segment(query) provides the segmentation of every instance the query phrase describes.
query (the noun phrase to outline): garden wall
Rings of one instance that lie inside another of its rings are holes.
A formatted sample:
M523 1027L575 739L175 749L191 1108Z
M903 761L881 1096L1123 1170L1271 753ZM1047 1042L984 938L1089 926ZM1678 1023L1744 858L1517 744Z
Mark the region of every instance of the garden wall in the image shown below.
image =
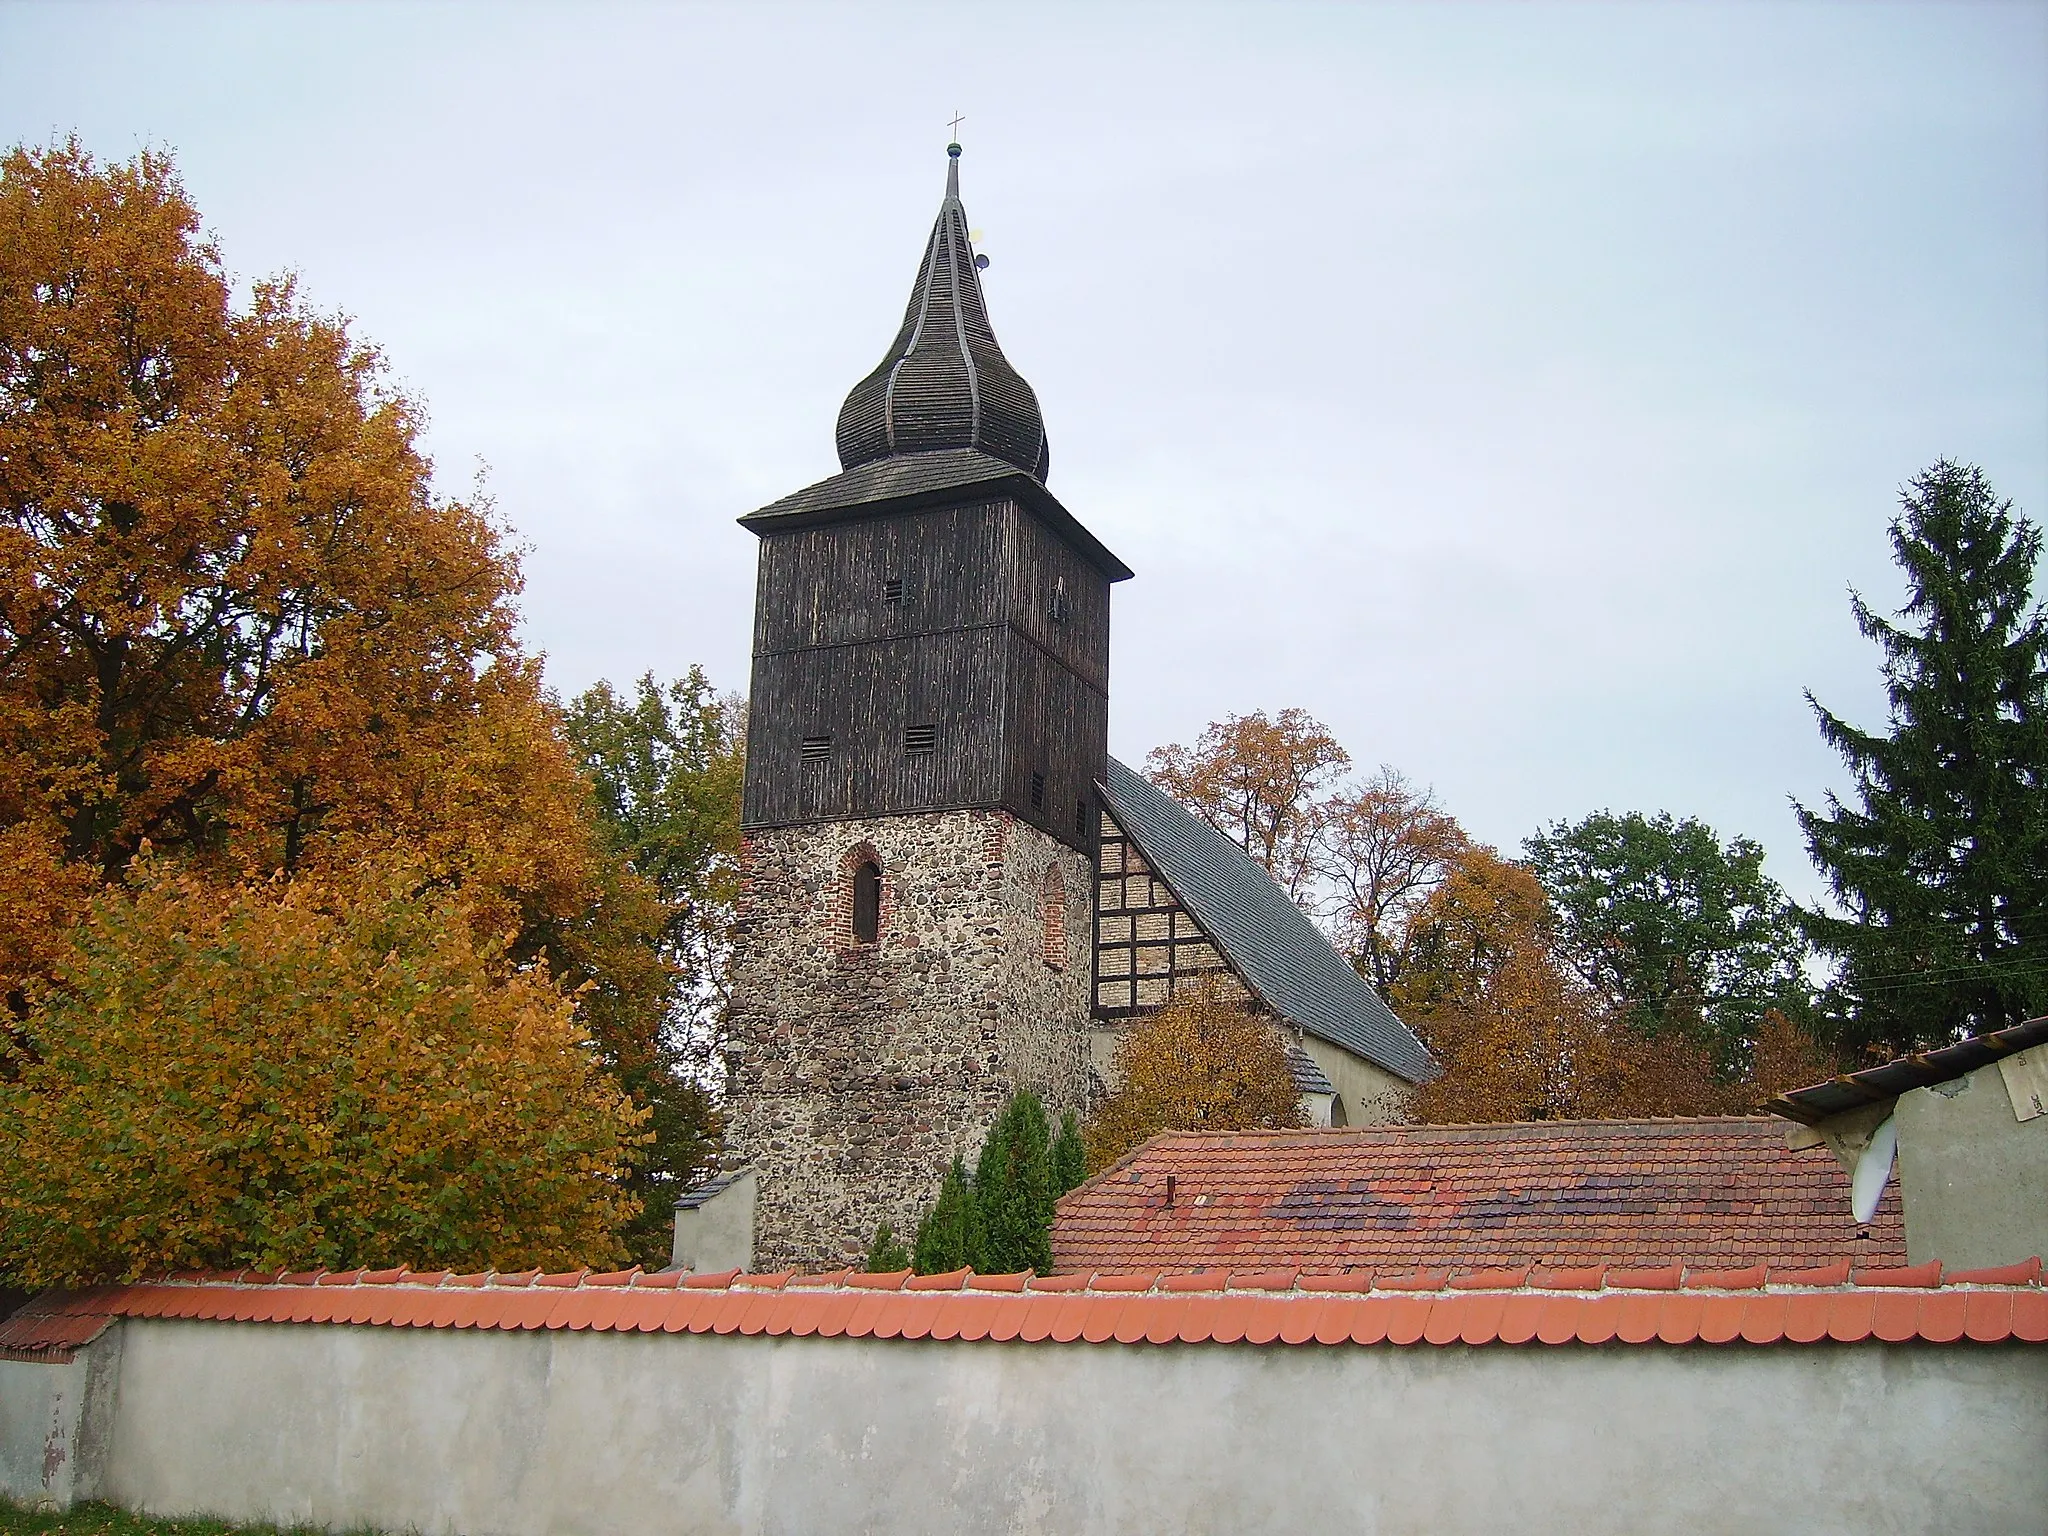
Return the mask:
M150 1512L485 1536L746 1532L1500 1531L2007 1532L2040 1528L2048 1484L2048 1298L2035 1287L1770 1287L1724 1296L1680 1288L1543 1293L1524 1271L1490 1293L1338 1293L1257 1276L1258 1290L1225 1289L1224 1279L1097 1281L1099 1289L916 1292L766 1283L664 1291L517 1288L205 1286L129 1287L110 1307L119 1320L90 1349L119 1345L118 1392L97 1475L106 1498ZM15 1365L0 1383L9 1402L50 1366Z

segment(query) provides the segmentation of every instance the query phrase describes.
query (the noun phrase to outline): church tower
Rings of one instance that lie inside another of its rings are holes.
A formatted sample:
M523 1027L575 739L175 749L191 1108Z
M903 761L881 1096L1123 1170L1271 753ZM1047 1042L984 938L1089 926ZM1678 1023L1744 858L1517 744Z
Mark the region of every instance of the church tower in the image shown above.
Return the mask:
M1047 491L1048 443L1035 394L1004 358L989 322L958 188L959 145L950 145L947 187L898 335L882 361L847 397L836 428L842 473L740 519L760 540L744 805L745 882L731 971L728 1142L758 1173L755 1267L825 1267L858 1258L882 1220L907 1235L955 1153L971 1157L1005 1097L1019 1085L1037 1090L1052 1111L1082 1107L1087 1087L1098 787L1105 777L1110 586L1132 573Z

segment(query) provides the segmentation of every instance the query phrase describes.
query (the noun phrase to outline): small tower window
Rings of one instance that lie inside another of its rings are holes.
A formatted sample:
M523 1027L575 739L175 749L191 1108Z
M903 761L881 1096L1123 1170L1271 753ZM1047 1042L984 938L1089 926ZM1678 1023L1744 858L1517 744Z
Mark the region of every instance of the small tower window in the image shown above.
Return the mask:
M1086 799L1077 799L1075 806L1074 825L1074 831L1077 836L1085 836L1089 828L1089 809Z
M882 586L883 600L887 605L901 605L905 600L905 581L900 578L885 579Z
M882 885L881 869L872 859L862 859L853 870L851 897L851 925L854 942L863 945L875 945L879 937Z
M832 756L832 737L828 734L803 737L801 742L800 753L802 761L818 761L829 760Z
M1069 609L1068 598L1063 576L1056 579L1049 601L1049 616L1054 623L1065 623L1068 617Z
M1041 883L1040 900L1042 959L1047 966L1056 970L1064 969L1067 960L1066 931L1066 891L1064 878L1057 864L1046 867Z
M1031 777L1030 794L1030 801L1032 809L1042 811L1045 807L1045 778L1043 773L1034 772Z
M904 738L904 752L908 755L924 755L936 752L936 726L931 724L907 726Z

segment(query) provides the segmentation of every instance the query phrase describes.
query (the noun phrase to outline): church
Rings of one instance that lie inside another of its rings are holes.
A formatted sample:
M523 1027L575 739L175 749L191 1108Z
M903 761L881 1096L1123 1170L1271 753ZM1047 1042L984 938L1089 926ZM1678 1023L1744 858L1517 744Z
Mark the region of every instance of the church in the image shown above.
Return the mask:
M1274 1019L1313 1122L1353 1126L1402 1118L1410 1089L1439 1072L1428 1052L1252 858L1107 753L1112 588L1134 573L1048 490L1049 442L1035 393L1003 356L988 317L959 190L960 145L951 144L945 192L895 341L844 401L835 435L842 472L739 519L760 541L743 809L744 867L728 1009L727 1145L756 1175L755 1268L824 1269L859 1258L879 1222L913 1228L954 1155L973 1156L1002 1102L1019 1086L1034 1089L1055 1115L1100 1094L1121 1026L1195 987L1216 988Z

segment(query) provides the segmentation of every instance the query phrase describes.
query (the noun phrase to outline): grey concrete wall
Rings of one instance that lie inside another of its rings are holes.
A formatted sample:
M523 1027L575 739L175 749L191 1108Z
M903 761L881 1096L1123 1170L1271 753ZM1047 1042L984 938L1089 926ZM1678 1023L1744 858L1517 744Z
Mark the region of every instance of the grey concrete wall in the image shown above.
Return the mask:
M116 1328L77 1352L71 1361L59 1364L0 1359L0 1497L31 1508L66 1510L77 1502L99 1498L115 1408L120 1359L120 1330Z
M751 1168L740 1171L727 1186L696 1206L676 1208L671 1266L706 1274L732 1269L753 1269L757 1176Z
M1914 1089L1897 1099L1898 1172L1910 1261L1919 1263L1938 1258L1951 1268L1971 1268L2016 1262L2037 1254L2048 1258L2048 1115L2020 1121L1997 1066L1988 1066L1939 1087Z
M2033 1346L1335 1347L1008 1345L769 1337L474 1331L130 1320L106 1490L115 1501L150 1511L484 1536L594 1536L598 1533L1046 1532L1485 1532L2000 1533L2041 1530L2048 1503L2048 1351Z

